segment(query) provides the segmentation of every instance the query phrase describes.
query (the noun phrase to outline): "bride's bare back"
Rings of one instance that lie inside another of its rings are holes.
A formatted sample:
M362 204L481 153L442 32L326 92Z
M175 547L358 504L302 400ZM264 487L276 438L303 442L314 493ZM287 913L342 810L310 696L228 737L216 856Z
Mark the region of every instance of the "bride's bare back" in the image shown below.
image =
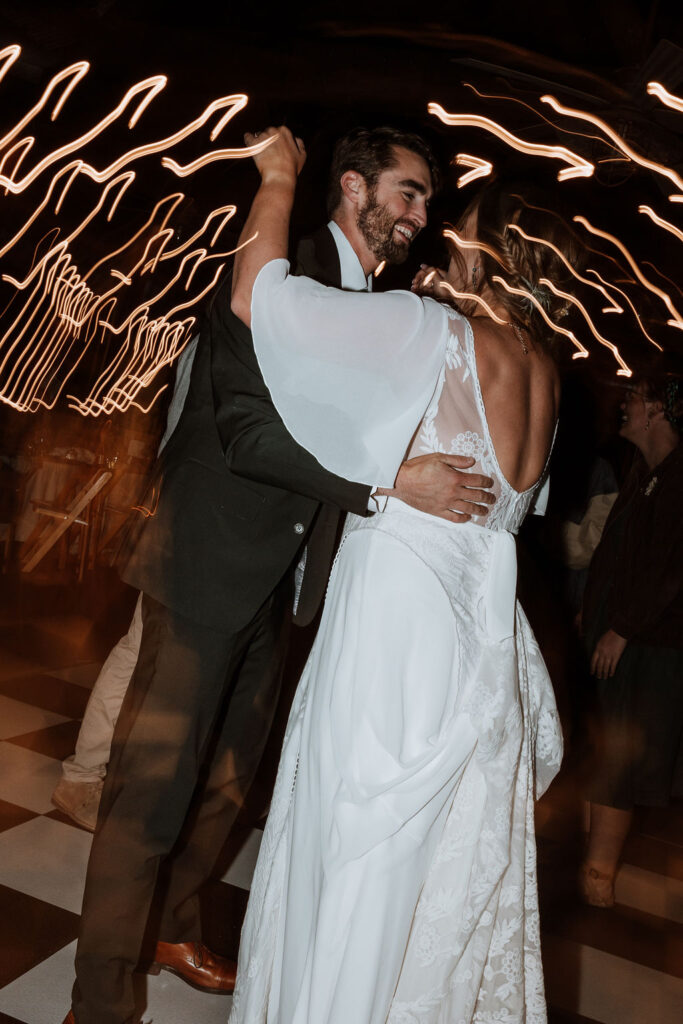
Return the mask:
M476 460L473 471L485 473L492 478L495 503L486 516L474 515L472 520L495 530L517 531L534 497L533 487L543 475L552 444L559 401L559 379L553 360L524 334L527 354L512 327L497 325L487 317L467 319L448 308L449 335L443 372L435 393L410 446L409 458L433 452L470 456Z
M532 486L543 472L552 442L558 413L560 392L559 375L553 358L524 333L522 337L528 350L526 354L516 332L509 326L501 326L486 317L474 317L470 321L473 332L477 372L492 442L502 474L514 490L523 491Z

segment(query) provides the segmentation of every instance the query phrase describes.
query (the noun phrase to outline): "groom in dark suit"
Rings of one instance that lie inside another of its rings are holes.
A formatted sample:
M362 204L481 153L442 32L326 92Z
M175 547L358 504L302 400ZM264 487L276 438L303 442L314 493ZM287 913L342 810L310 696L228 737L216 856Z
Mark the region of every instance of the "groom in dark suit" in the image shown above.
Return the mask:
M271 401L256 360L249 330L230 311L230 281L220 287L204 316L187 399L178 426L163 451L141 515L124 579L143 591L143 636L138 662L119 717L88 870L76 963L77 977L68 1024L133 1024L135 1013L131 976L139 961L152 902L156 892L160 924L151 970L165 967L207 992L232 991L235 966L202 945L197 891L210 875L258 767L277 702L293 601L301 624L313 619L325 587L341 510L367 515L380 506L368 487L331 475L289 436ZM328 284L354 289L367 288L380 261L402 262L425 219L437 172L430 151L419 137L388 129L355 130L337 144L331 175L329 224L299 246L296 270ZM403 464L396 481L396 496L427 511L454 519L453 508L486 512L488 479L458 472L472 461L438 454ZM160 865L168 870L157 886Z

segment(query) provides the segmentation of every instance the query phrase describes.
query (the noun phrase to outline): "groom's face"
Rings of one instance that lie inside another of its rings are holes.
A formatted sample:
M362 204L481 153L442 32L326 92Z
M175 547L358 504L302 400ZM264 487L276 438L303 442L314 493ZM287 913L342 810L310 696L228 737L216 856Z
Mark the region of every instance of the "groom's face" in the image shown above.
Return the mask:
M427 207L433 191L432 181L429 167L424 159L412 151L399 146L393 146L396 164L381 172L376 184L368 190L365 203L358 211L357 225L369 249L378 260L393 264L403 263L407 258L412 241L427 222Z

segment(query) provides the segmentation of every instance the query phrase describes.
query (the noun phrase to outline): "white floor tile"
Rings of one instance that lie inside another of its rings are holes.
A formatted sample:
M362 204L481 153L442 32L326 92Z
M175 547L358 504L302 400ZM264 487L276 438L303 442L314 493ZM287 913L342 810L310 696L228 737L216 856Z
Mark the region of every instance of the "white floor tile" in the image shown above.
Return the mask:
M67 717L41 709L21 701L0 695L0 740L19 736L70 720Z
M547 993L551 1005L608 1024L679 1024L683 1019L683 980L593 948L554 936L546 936L543 943Z
M76 943L73 942L36 967L0 991L0 1011L33 1024L59 1024L68 1011L74 977L73 965ZM167 972L163 972L157 977L139 978L137 987L144 1000L145 989L147 1006L143 1014L144 1024L227 1024L232 1001L230 996L211 995L198 992Z
M74 979L74 958L76 945L74 941L34 968L0 990L0 1011L30 1024L60 1024L66 1015L71 1003L71 991Z
M247 890L251 888L251 883L263 833L261 829L253 829L226 873L222 876L222 881Z
M683 924L683 882L677 879L651 872L628 864L623 864L618 874L615 887L615 894L617 902L651 914Z
M156 1024L227 1024L232 1002L232 996L202 993L193 989L184 982L166 971L162 971L158 976L147 977L147 1007L142 1020Z
M0 740L0 798L38 813L46 813L54 809L51 800L51 795L61 775L61 761Z
M86 869L92 838L90 834L80 829L46 817L38 817L0 833L0 884L4 885L74 913L80 913Z

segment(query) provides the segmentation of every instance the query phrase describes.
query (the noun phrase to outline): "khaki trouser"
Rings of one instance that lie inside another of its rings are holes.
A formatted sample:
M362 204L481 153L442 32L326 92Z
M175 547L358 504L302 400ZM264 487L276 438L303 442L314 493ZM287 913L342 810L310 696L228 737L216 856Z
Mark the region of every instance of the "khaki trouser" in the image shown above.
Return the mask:
M137 662L142 633L141 594L138 599L128 632L114 647L104 663L94 686L86 708L76 744L75 753L63 762L63 777L70 782L95 782L105 777L110 756L111 742L121 705Z

